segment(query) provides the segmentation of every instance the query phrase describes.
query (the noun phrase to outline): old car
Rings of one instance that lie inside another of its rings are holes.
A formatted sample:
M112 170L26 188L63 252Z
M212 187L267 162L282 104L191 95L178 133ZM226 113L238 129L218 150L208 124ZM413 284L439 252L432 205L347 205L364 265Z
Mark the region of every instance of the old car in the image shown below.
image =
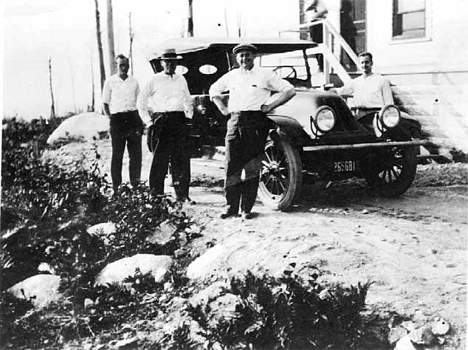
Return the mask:
M208 91L212 83L228 71L237 67L235 58L232 54L233 47L241 42L250 42L260 50L255 65L271 69L296 87L297 95L287 103L269 114L270 130L262 163L259 197L266 206L274 210L284 210L290 207L299 196L303 183L319 180L337 180L352 177L365 178L370 187L382 196L399 196L409 188L414 179L417 167L417 157L419 146L425 143L421 138L421 127L417 122L402 117L398 108L391 104L377 111L369 111L368 115L358 120L345 100L334 93L313 87L308 51L317 45L310 41L279 38L267 39L223 38L180 38L167 41L150 51L147 56L155 72L162 70L157 55L163 47L173 47L182 57L178 69L185 77L195 101L195 112L192 122L193 137L198 145L207 148L223 144L227 120L209 99Z

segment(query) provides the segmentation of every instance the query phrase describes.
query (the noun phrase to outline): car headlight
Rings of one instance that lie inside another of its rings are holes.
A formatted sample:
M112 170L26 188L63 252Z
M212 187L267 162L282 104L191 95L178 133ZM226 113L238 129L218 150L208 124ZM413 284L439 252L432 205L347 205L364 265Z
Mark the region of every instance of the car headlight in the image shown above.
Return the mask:
M325 133L333 129L334 125L335 127L336 120L335 111L334 113L333 109L327 106L323 106L319 108L318 108L315 114L314 123L317 130L323 133Z
M379 113L379 119L382 125L386 128L393 128L399 124L401 115L399 110L396 106L392 105L387 105L383 107Z

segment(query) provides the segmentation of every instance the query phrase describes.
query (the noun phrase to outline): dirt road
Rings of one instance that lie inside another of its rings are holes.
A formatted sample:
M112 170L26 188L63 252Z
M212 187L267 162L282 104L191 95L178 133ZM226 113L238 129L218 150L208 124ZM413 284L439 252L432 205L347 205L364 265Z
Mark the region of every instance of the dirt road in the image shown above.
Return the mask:
M432 321L436 317L442 317L453 325L452 340L444 348L466 348L466 326L468 195L467 186L413 187L402 197L395 199L378 198L366 187L365 182L354 180L334 183L326 189L325 183L304 188L301 199L293 209L287 213L271 211L258 202L253 210L257 213L256 219L244 221L239 218L222 220L217 217L224 203L221 188L192 188L192 197L199 204L186 209L205 223L204 237L197 243L201 253L206 249L207 243L221 245L226 253L206 268L205 275L222 273L227 270L267 270L273 274L279 273L291 263L295 263L295 273L306 274L317 268L322 272L322 279L356 284L370 280L374 282L368 294L368 303L374 308L387 312L395 312L421 324ZM194 160L193 173L217 177L220 173L216 162Z
M444 349L466 349L468 194L466 185L444 186L428 186L422 182L417 183L402 197L395 199L384 199L373 195L363 182L357 180L333 183L327 187L323 184L305 187L300 200L290 212L273 212L258 202L254 208L256 218L244 222L239 218L219 219L218 215L224 204L224 199L219 180L223 177L223 163L220 159L212 160L192 159L192 177L205 185L191 188L191 196L198 204L186 207L187 212L196 218L204 227L203 236L194 242L193 255L202 255L210 246L222 247L222 254L212 261L203 271L204 276L208 276L241 270L262 270L274 274L281 273L290 263L295 263L294 273L304 275L318 269L322 275L321 279L356 284L360 282L373 281L367 300L370 307L387 313L396 312L414 322L423 323L430 322L436 317L442 317L452 325L451 336ZM108 170L110 155L110 143L102 142L98 146L104 168ZM151 154L145 153L143 179L147 177ZM174 192L167 184L166 193ZM207 187L205 183L218 184Z

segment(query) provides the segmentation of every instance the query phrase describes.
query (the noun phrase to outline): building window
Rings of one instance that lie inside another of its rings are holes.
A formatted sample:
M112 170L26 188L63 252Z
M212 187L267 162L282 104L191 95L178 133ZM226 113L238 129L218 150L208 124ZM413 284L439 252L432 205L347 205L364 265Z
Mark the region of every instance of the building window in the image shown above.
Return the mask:
M426 35L426 0L393 0L393 39L403 39L424 38Z

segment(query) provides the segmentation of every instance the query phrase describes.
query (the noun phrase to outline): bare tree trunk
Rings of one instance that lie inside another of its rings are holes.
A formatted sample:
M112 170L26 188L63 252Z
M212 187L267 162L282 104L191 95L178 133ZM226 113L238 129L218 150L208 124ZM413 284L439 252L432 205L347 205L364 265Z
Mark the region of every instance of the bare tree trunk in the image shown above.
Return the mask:
M193 37L194 36L194 32L193 13L193 0L188 0L188 28L187 32L189 37Z
M133 53L132 48L134 36L134 34L132 30L131 13L130 11L129 16L129 42L130 46L129 51L129 56L131 72L131 75L133 75Z
M107 24L108 40L109 58L109 62L111 75L115 74L116 71L115 60L114 35L113 26L113 15L112 0L107 0Z
M95 91L94 76L94 72L93 61L91 58L91 69L92 87L92 91L91 104L89 109L87 110L90 112L94 112L95 110Z
M94 0L95 2L95 6L96 26L97 38L98 50L99 58L100 76L101 92L102 92L104 85L106 77L105 70L103 54L101 35L100 24L100 16L99 11L98 0Z
M49 81L51 97L51 107L50 116L51 118L55 118L56 117L55 108L54 98L52 80L52 71L51 56L49 56L48 64L49 68Z

